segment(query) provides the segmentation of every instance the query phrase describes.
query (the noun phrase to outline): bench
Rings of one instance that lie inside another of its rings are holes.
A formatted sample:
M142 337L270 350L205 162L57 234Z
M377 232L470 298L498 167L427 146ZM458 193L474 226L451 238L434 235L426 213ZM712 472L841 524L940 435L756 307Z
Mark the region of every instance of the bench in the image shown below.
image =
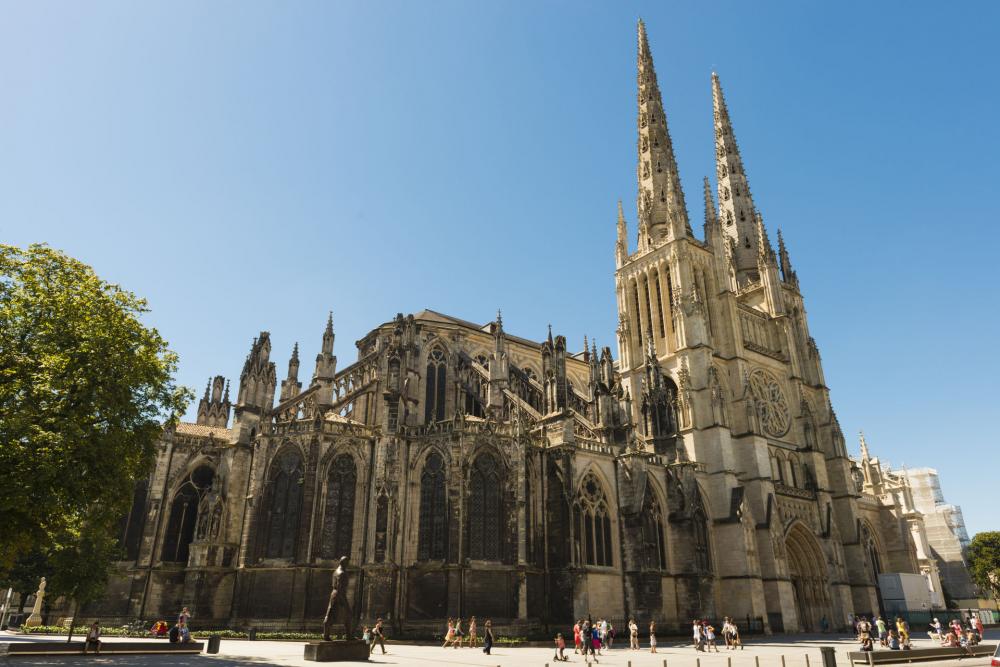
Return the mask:
M892 663L904 663L921 661L959 659L967 657L988 657L993 655L996 650L996 644L980 644L969 648L971 654L961 647L939 647L923 649L863 651L853 651L848 653L849 660L853 663L873 664Z
M129 642L123 641L101 640L101 655L116 654L195 654L203 652L205 642L172 643L166 640L156 641L139 641ZM0 656L78 655L83 653L84 641L69 642L63 641L20 641L18 642L0 643ZM94 652L90 649L88 655Z

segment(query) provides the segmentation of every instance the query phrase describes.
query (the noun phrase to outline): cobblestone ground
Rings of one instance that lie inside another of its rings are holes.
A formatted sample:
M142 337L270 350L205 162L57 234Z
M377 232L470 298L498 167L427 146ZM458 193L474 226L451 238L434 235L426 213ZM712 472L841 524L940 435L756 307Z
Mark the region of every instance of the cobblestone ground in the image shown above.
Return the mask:
M835 646L838 667L849 667L845 653L856 648L855 642L845 637L827 636L787 636L763 638L749 642L743 651L727 651L723 646L718 653L702 654L676 641L662 641L657 654L651 654L645 644L640 652L617 647L599 656L599 666L626 667L772 667L822 667L820 646ZM116 667L234 667L238 665L288 665L316 667L317 663L303 661L303 642L287 642L222 640L220 655L214 656L90 656L23 658L8 658L10 665L73 667L80 665ZM386 656L377 647L370 663L335 663L343 665L371 665L511 667L554 667L559 664L585 665L583 658L568 651L569 663L555 663L552 649L534 647L496 648L491 656L486 656L478 649L389 644ZM935 661L927 664L933 667L982 667L990 664L989 657L956 661ZM0 632L0 642L51 639L21 636ZM1000 637L1000 629L986 631L986 641L995 644ZM914 642L915 648L932 646L930 640L917 638ZM129 641L115 638L108 641Z

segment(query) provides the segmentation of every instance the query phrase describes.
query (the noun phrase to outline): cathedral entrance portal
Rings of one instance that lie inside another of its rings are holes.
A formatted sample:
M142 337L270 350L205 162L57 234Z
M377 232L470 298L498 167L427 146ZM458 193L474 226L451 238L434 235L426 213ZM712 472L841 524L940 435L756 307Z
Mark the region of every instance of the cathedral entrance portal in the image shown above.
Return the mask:
M798 619L799 631L821 631L824 617L828 628L833 622L832 609L829 593L829 582L824 554L815 538L803 524L795 524L785 538L791 581L795 597L796 614Z

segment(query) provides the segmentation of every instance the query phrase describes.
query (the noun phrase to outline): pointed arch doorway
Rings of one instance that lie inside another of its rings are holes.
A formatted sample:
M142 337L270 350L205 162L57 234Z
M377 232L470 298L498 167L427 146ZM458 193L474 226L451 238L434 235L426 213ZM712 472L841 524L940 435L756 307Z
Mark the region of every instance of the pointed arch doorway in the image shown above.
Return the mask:
M816 632L821 630L822 619L826 619L828 627L833 625L832 605L830 599L830 588L825 556L815 538L803 524L797 522L787 533L785 543L788 559L789 571L795 599L796 614L800 632Z

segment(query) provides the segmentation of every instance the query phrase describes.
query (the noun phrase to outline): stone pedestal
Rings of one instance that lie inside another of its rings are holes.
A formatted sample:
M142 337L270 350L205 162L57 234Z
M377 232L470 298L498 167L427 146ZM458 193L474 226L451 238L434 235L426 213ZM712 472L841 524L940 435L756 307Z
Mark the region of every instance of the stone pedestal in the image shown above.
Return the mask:
M349 661L367 661L369 656L369 645L360 639L350 640L321 641L306 643L304 650L304 659L309 661L326 662Z

